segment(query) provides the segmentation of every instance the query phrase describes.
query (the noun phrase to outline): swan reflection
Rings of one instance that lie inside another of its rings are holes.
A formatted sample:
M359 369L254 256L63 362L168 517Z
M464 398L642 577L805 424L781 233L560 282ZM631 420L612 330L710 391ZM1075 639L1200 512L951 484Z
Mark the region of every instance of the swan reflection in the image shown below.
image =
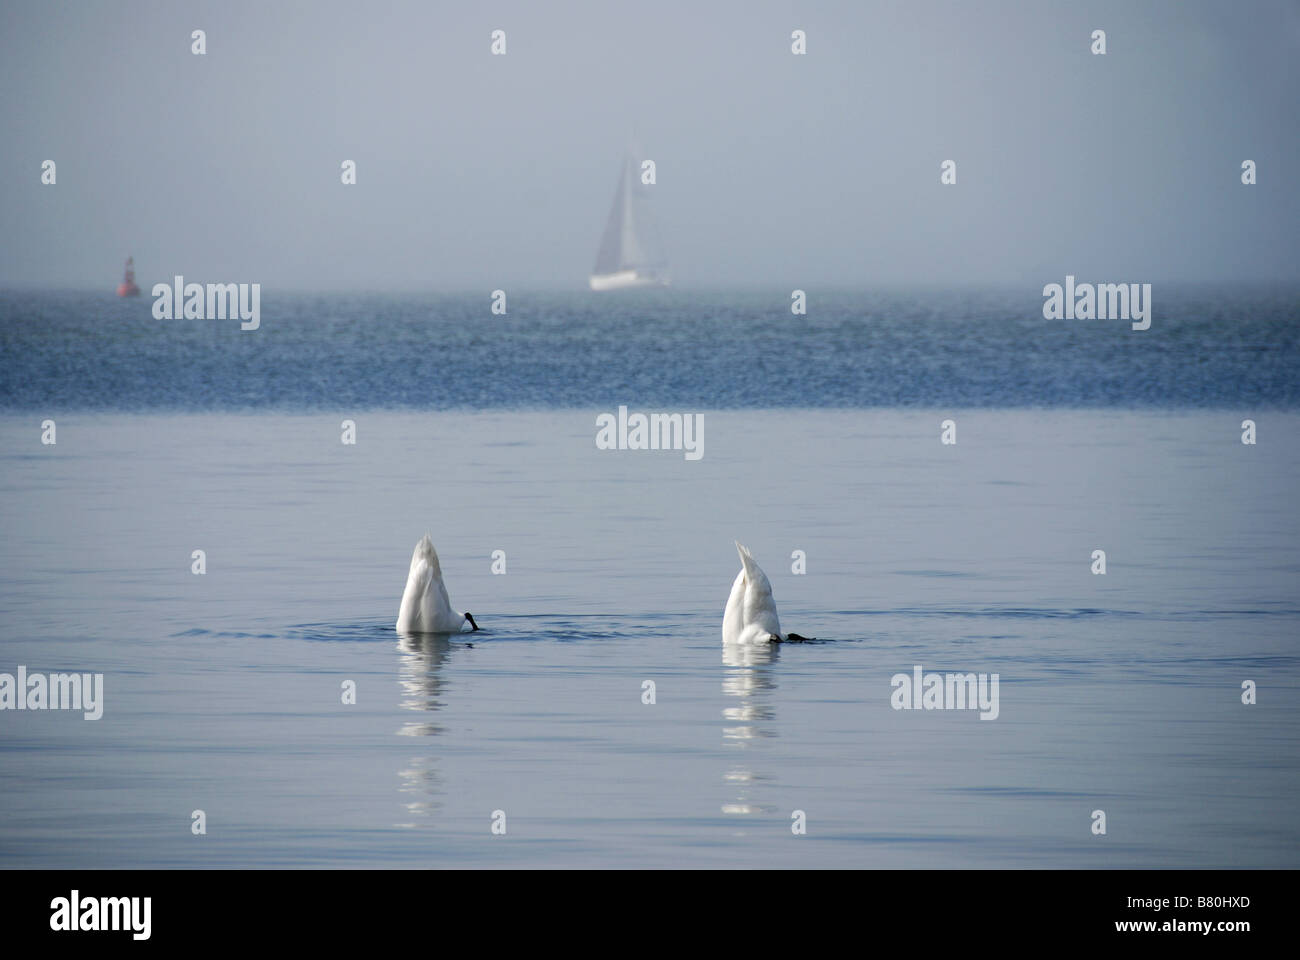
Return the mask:
M725 697L735 699L724 701L723 745L740 752L723 775L735 800L722 805L722 813L729 815L746 815L770 811L775 808L759 806L754 797L756 785L771 778L754 770L755 751L763 738L777 736L767 725L776 718L771 693L777 688L772 666L779 657L779 646L775 644L724 644L722 692Z
M401 736L426 737L441 735L444 731L432 715L442 708L449 683L442 675L442 667L454 647L447 636L432 634L402 634L399 640L398 680L401 692L399 703L400 708L423 714L419 719L404 723L397 732ZM433 816L441 807L441 797L444 792L436 756L430 752L414 755L406 769L397 771L400 781L399 791L407 798L403 805L410 814L420 817ZM404 823L397 826L414 827L416 823Z

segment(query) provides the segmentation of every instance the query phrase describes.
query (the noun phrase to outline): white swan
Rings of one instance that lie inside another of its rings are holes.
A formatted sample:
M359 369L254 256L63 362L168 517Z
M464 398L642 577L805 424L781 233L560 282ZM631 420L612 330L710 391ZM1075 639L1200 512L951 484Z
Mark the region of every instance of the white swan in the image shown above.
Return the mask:
M725 608L722 631L724 644L763 644L777 642L805 642L810 639L794 633L782 634L770 582L746 547L735 542L743 566L735 579Z
M735 542L743 566L735 579L724 611L723 632L724 643L765 643L783 641L778 616L769 581L746 547Z
M412 558L407 582L400 604L396 630L403 633L458 633L467 621L474 631L479 629L472 615L467 612L463 614L452 609L443 580L438 557L428 533L416 545Z

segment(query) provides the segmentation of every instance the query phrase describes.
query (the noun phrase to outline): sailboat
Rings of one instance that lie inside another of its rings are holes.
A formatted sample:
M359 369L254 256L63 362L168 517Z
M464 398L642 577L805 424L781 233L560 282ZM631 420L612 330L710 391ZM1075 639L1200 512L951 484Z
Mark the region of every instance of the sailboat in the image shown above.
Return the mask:
M589 283L593 292L644 286L665 286L669 284L669 275L656 230L648 209L648 192L654 188L640 183L634 158L629 154L624 160L613 202Z
M140 294L140 290L135 281L133 262L133 257L129 256L125 268L124 278L117 288L117 296L122 297L137 296Z

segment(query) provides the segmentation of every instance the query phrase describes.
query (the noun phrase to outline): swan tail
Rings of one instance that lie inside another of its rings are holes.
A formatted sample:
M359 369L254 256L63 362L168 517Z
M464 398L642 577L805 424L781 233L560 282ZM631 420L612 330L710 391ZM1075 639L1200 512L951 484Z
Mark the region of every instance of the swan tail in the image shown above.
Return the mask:
M441 579L441 573L439 560L429 534L426 533L416 547L413 560L420 559L424 560L435 578Z
M752 583L757 579L757 575L762 575L762 571L758 566L748 548L736 541L735 543L745 574L746 580Z

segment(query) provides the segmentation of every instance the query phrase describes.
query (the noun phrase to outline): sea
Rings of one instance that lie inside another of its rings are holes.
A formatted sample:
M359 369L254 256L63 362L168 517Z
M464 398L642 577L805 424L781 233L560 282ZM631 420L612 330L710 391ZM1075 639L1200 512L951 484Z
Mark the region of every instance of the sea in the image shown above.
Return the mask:
M491 294L262 294L258 330L231 320L155 320L150 297L119 299L109 291L0 290L0 708L0 868L390 867L395 868L1251 868L1300 866L1300 288L1156 286L1149 330L1122 320L1045 320L1040 289L811 290L802 316L782 289L510 293L505 314L493 313ZM434 539L453 607L474 613L479 632L400 637L394 624L413 548L426 532ZM738 540L767 572L784 629L815 640L736 650L721 643L722 610L739 567ZM598 444L598 420L621 412L690 417L700 451ZM97 720L76 709L15 709L17 672L102 675ZM978 675L996 694L996 709L912 696L914 675Z

